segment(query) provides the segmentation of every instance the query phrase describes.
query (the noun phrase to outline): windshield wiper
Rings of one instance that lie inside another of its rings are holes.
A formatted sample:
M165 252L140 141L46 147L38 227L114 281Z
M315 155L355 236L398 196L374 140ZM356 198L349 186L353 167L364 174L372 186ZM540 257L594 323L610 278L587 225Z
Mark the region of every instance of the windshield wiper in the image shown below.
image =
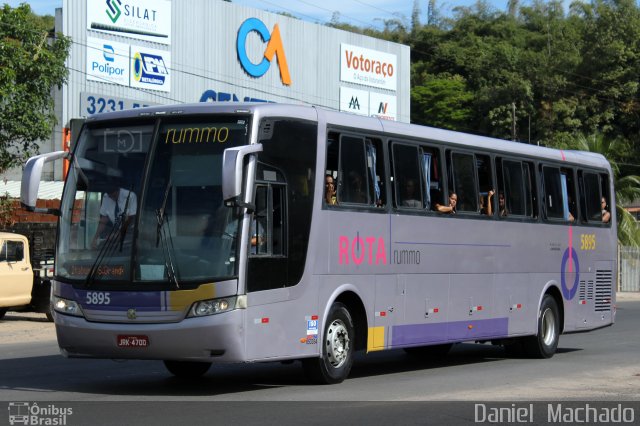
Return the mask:
M132 192L132 186L129 190L125 203L124 209L120 216L120 226L122 229L120 233L119 250L122 253L124 240L129 226L129 221L128 208Z
M104 259L112 256L115 251L117 246L116 243L117 235L120 234L119 251L122 252L124 240L128 226L128 223L124 222L128 220L127 211L132 191L131 188L128 193L123 212L116 218L114 218L116 222L113 226L106 239L99 251L95 261L92 265L86 279L85 284L87 287L93 279Z
M169 179L165 188L163 200L159 209L156 210L156 216L158 224L157 225L156 244L156 248L158 247L161 237L161 230L165 220L166 216L166 205L168 198L169 192L171 188L171 179Z
M156 210L157 225L156 236L156 248L162 241L162 251L165 262L165 266L169 280L175 284L176 288L180 288L177 276L176 269L173 259L174 248L171 233L166 214L166 206L171 186L171 180L170 178L166 185L163 201L160 208ZM169 243L167 243L167 234L168 234Z
M119 231L121 226L120 222L119 222L113 226L106 239L101 247L95 260L92 265L85 281L85 286L88 286L93 279L97 271L99 266L107 255L107 253L110 258L116 247L116 237Z

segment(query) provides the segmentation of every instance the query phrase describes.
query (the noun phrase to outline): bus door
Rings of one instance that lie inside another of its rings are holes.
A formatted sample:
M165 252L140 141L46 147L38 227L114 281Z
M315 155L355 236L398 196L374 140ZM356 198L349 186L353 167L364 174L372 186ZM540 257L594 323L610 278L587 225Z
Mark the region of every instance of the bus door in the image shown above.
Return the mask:
M287 244L287 185L281 172L275 169L259 164L255 189L254 210L251 214L250 228L248 240L247 285L250 303L247 331L247 354L250 360L285 355L289 349L289 334L283 329L279 329L283 323L283 304L277 303L289 300L289 288L287 284L289 277L289 256Z

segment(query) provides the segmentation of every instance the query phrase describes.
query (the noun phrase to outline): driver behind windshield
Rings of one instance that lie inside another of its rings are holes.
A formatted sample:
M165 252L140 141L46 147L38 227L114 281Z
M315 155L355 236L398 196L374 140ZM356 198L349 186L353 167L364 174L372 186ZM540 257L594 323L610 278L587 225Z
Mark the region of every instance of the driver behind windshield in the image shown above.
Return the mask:
M103 194L100 210L100 218L97 230L90 247L94 249L101 243L108 238L110 234L119 228L120 234L123 238L127 233L128 226L132 223L137 210L137 197L133 192L120 187L117 182L111 182L107 192Z

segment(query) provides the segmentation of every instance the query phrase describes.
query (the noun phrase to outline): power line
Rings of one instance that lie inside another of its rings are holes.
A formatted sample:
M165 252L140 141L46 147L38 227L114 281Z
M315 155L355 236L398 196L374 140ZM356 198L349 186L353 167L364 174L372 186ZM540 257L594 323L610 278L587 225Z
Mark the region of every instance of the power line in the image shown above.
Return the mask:
M319 23L326 24L326 21L323 21L317 18L315 18L309 15L303 14L298 11L281 6L266 0L258 0L261 2L275 7L290 13L295 16L296 15L305 17L309 19L315 23Z
M277 94L263 90L234 83L228 80L237 80L234 76L230 75L220 74L221 78L226 78L227 80L217 78L178 68L176 66L186 67L187 65L174 62L172 67L168 67L170 70L203 79L230 85L231 86L273 96L277 96L288 100L300 102L308 102L294 95L304 95L303 92L293 90L294 96L283 95ZM601 101L615 103L622 106L626 104L622 101L601 95L610 95L602 89L597 89L567 80L565 84L583 89L586 92L578 92L569 90L566 88L554 88L558 91L578 96L582 96L586 94L592 96ZM571 75L603 84L615 88L609 83L604 81L563 70L559 68L551 66L556 71L564 74ZM307 94L304 94L307 98L311 98L318 102L330 102L334 103L339 100L335 98L330 98ZM93 46L73 40L72 39L71 43L93 49L102 50ZM395 16L393 13L369 4L359 0L353 0L361 4L370 6ZM141 90L139 91L163 98L172 99L149 91ZM300 0L303 3L323 10L330 11L329 9L314 5L304 1ZM452 65L459 66L457 63L446 58L440 58L441 61L451 63ZM16 28L20 28L15 25L0 21L0 25ZM278 6L266 0L259 0L264 3L279 7L286 10L295 11ZM427 53L414 48L411 52L427 55ZM204 72L211 71L197 68L193 68L197 71ZM114 82L104 79L106 83L114 84ZM40 31L30 30L31 32L40 34ZM275 91L280 87L271 86ZM308 15L302 15L317 21ZM328 108L332 108L331 106L323 105ZM367 23L358 19L359 22ZM118 54L118 56L125 56Z
M353 0L353 1L358 3L372 8L390 15L396 18L399 18L400 16L404 16L402 13L398 12L391 12L387 10L383 9L379 7L363 1L359 0Z

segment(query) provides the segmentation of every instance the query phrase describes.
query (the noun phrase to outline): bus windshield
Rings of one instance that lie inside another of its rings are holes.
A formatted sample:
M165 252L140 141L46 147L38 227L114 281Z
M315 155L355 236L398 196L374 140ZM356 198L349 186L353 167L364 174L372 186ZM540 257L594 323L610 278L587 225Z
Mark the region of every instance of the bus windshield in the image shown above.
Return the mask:
M118 126L114 123L87 125L82 131L73 157L63 198L55 273L61 279L90 285L95 282L118 284L160 284L168 282L177 287L237 276L236 259L239 210L223 205L221 173L223 151L227 148L248 143L248 117L199 117L191 120L168 118Z

